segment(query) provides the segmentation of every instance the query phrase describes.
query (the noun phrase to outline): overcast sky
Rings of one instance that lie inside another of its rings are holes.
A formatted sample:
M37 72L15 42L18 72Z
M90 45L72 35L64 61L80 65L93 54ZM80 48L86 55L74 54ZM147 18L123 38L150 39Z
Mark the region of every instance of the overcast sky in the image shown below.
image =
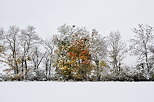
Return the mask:
M138 24L147 24L153 26L154 26L154 12L153 14L154 6L154 0L0 0L0 27L3 27L7 29L10 25L16 25L22 28L23 28L29 25L32 25L36 27L38 32L41 37L46 38L50 36L52 34L56 34L57 32L57 27L65 23L69 25L76 25L81 27L85 27L89 30L93 29L94 28L98 30L100 34L104 35L104 36L108 35L111 31L115 31L119 30L121 32L123 39L127 41L131 38L133 37L133 33L131 30L131 28L137 27ZM134 62L129 60L128 63L132 63Z

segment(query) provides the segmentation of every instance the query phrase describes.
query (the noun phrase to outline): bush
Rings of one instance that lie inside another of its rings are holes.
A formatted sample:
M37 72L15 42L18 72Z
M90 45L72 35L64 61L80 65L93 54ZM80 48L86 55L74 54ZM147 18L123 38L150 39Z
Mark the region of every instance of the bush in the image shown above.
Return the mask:
M34 80L39 81L43 81L47 80L45 73L45 71L40 69L36 69L38 70L33 70L33 71L28 73L27 76L27 80L34 81Z

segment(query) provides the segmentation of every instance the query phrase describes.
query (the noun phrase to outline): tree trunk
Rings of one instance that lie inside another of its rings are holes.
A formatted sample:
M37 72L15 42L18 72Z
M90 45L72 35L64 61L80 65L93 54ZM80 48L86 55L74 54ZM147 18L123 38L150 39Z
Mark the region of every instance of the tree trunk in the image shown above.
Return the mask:
M95 80L100 81L100 76L99 65L99 61L97 60L94 62L96 63L96 67L97 75L97 79Z
M46 61L46 80L48 80L48 58Z
M22 75L24 75L24 59L22 57L22 63L21 61L22 67L21 65L22 70L20 71L22 71ZM22 76L22 81L24 78L24 76Z
M27 79L27 70L28 72L27 64L27 60L25 59L24 63L25 61L25 79Z

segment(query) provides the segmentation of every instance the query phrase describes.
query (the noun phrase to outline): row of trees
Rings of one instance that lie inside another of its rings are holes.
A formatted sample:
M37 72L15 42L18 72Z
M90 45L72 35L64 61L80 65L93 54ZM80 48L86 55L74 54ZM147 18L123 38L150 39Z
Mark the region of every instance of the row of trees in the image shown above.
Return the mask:
M153 40L152 27L147 25L141 25L136 29L131 30L136 34L134 38L130 40L131 43L128 49L126 43L122 41L120 32L111 32L108 36L104 37L100 34L94 29L90 32L83 28L76 27L75 25L71 26L64 24L58 28L58 34L52 36L48 39L44 40L38 36L34 27L29 25L26 29L20 29L16 26L12 26L6 31L3 29L0 30L0 61L1 65L0 68L3 68L2 63L8 67L4 70L5 74L0 74L1 80L38 80L43 81L47 80L76 81L112 81L133 81L150 80L154 80L154 51ZM138 63L133 68L123 63L123 60L129 52L131 56L132 55L138 56Z

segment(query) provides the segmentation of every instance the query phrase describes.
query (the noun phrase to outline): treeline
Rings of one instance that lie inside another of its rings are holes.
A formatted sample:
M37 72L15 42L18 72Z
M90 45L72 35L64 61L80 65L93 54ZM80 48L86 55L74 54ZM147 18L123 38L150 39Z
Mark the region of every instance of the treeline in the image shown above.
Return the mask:
M71 26L64 24L58 28L58 34L52 35L45 40L39 37L34 26L29 26L25 29L20 29L16 26L11 26L8 30L0 29L0 69L4 69L0 76L0 81L12 81L16 80L21 81L47 81L51 80L56 81L154 81L154 49L153 40L154 42L152 31L153 33L153 28L148 25L140 25L136 28L132 29L132 32L134 32L134 38L130 39L130 44L128 48L126 44L121 38L120 31L112 32L107 36L100 35L94 28L92 31L88 31L84 28L76 27L75 25ZM129 67L132 65L126 65L123 61L127 54L134 56L138 56L138 61L134 67Z

